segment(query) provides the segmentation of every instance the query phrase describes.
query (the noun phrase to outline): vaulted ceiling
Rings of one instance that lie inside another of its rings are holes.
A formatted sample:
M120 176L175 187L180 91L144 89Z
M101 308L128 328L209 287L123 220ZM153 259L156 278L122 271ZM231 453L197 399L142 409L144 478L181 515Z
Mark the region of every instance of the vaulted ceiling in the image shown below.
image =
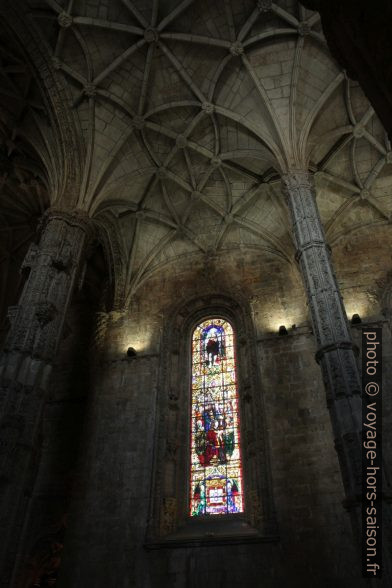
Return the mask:
M56 104L40 105L30 77L18 54L2 54L2 108L8 117L1 130L8 163L18 144L27 162L33 151L36 164L28 166L31 185L21 201L34 201L38 212L44 205L44 193L57 205L81 208L102 222L109 219L117 229L123 256L127 292L133 292L145 277L169 261L198 252L205 255L235 247L258 248L292 263L293 249L289 219L279 179L281 173L298 168L315 171L319 207L330 244L359 227L389 223L391 216L392 150L385 133L358 85L348 79L330 55L321 31L319 16L291 0L223 0L219 2L196 0L26 0L24 20L49 60L50 68L63 89L62 105L74 119L79 142L74 149L80 161L81 175L76 174L72 188L63 189L64 177L58 172L67 156L56 148L55 130L42 110L56 110ZM9 224L13 208L6 187L2 204ZM4 15L12 30L11 2L4 0ZM19 98L11 87L17 78Z

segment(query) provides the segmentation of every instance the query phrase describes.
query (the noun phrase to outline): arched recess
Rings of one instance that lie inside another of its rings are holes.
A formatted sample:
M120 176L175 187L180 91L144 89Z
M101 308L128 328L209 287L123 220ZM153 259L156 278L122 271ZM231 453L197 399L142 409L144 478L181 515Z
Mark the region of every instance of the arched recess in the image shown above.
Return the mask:
M255 538L271 538L276 536L276 525L271 478L270 460L261 385L258 365L255 333L248 304L224 295L210 295L193 299L181 306L176 305L168 310L161 342L160 371L158 386L150 514L147 536L147 545L162 541L217 538L231 536ZM189 513L189 482L191 379L191 337L195 326L203 320L213 316L220 317L230 322L236 334L237 381L238 389L242 449L245 512L241 514L206 517L191 517Z

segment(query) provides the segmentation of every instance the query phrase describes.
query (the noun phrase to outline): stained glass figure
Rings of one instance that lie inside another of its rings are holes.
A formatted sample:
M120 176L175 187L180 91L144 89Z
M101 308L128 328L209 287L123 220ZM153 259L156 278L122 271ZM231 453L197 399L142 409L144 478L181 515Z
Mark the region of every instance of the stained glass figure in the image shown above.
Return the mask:
M227 514L243 512L243 493L237 387L233 329L230 323L220 318L213 318L204 321L195 328L192 339L192 388L191 435L191 479L190 516Z

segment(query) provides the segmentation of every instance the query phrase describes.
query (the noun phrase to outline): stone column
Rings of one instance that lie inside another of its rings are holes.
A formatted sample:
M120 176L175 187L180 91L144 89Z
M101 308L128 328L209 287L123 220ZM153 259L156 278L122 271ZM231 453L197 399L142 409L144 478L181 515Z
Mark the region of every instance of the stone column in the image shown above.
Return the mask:
M313 180L310 173L299 171L282 176L293 225L293 230L297 249L296 258L299 263L304 281L311 313L313 328L318 347L316 358L321 366L327 396L327 400L346 496L346 507L359 507L362 492L361 479L361 440L362 418L360 378L356 358L356 350L352 342L348 322L331 261L329 248L326 241L316 202Z
M299 263L304 281L311 313L313 328L318 347L316 358L321 366L335 442L346 496L345 505L350 514L354 535L357 540L361 537L362 451L362 417L361 384L356 357L357 351L352 341L345 311L330 257L330 251L326 241L316 202L313 180L309 172L295 171L282 177L292 220L294 236L297 248L296 257ZM386 484L383 489L383 518L384 522L383 555L385 586L391 586L391 511Z
M1 586L6 585L10 576L29 492L38 463L41 418L50 380L51 370L63 329L66 314L76 283L81 277L86 247L92 240L93 232L87 216L83 214L67 213L53 210L44 215L39 245L32 244L22 267L30 271L18 305L9 309L11 326L0 361L0 523L1 532L0 551Z

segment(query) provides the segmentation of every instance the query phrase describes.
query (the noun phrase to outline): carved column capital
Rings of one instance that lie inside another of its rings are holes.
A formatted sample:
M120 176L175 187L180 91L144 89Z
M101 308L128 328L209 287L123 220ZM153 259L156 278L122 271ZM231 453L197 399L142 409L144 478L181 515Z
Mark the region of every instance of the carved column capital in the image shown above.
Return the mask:
M288 192L295 190L301 189L314 190L315 189L314 184L313 174L311 172L304 170L292 170L287 173L282 175L281 177L285 187Z
M40 228L42 230L44 229L46 224L52 220L57 219L65 222L71 226L78 226L83 229L87 231L93 227L92 219L91 218L86 211L80 209L66 210L60 208L52 207L53 208L48 208L42 216Z
M85 242L87 247L97 236L97 228L92 218L83 210L78 209L70 210L65 210L53 207L46 210L42 216L37 229L42 236L51 222L56 221L59 223L63 223L68 226L80 229L85 235Z

